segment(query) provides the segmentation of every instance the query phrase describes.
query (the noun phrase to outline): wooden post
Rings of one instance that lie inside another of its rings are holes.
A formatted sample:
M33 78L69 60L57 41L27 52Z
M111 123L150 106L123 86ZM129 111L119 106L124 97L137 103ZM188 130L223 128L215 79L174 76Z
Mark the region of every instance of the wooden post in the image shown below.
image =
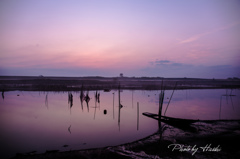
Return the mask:
M164 96L164 92L162 89L161 92L159 96L159 113L158 114L160 118L162 113L162 108Z
M175 90L177 86L177 81L175 85L175 86L169 101L164 113L164 117L165 115L167 110L173 95Z

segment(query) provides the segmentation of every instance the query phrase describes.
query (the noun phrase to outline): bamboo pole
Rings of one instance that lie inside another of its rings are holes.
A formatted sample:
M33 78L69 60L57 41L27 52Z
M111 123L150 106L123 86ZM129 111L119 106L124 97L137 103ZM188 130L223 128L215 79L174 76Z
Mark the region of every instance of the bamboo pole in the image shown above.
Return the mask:
M175 86L169 101L164 113L164 117L165 115L167 110L173 95L175 90L177 86L177 81L175 85Z

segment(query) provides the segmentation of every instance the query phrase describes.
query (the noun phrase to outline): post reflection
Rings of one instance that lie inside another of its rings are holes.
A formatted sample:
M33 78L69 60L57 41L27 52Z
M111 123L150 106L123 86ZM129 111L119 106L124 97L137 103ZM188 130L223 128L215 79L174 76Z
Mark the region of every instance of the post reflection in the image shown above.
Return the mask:
M82 85L80 93L80 99L82 110L83 112L83 102L85 98L85 97L83 89L83 85Z
M120 95L120 85L119 83L118 91L119 99L119 103L118 116L118 122L119 132L120 130L120 116L121 112L120 114L121 111L122 106L123 107L121 103L121 102L120 98L121 100Z
M47 108L48 110L48 92L45 97L45 105Z
M114 110L114 99L115 93L113 91L112 95L113 93L113 120L114 118L114 113L115 115Z
M73 97L72 93L68 93L68 102L70 110L70 115L71 113L71 109L73 105Z
M137 102L137 130L139 130L139 102Z
M94 109L95 107L94 112L94 119L95 121L96 113L96 108L98 107L100 111L100 92L96 91L95 94L95 105ZM97 107L97 105L98 105L98 106Z
M134 91L132 89L132 109L133 107L133 95Z
M89 94L89 91L87 91L87 93L84 99L87 105L88 113L89 111L89 104L90 98L88 94Z
M96 116L97 100L95 100L95 107L94 107L94 121ZM97 94L97 93L96 93ZM96 96L95 97L96 97ZM96 98L95 98L96 99Z
M96 91L95 94L95 102L100 103L100 92Z
M2 98L4 101L4 90L2 90Z
M68 128L69 133L71 134L71 124Z

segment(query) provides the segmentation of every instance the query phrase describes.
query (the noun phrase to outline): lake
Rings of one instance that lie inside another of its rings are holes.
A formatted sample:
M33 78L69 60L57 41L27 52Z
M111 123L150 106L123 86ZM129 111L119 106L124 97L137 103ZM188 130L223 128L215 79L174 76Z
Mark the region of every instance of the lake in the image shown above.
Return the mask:
M53 150L65 151L113 146L135 141L143 138L155 133L158 129L158 122L141 114L144 112L158 113L159 91L133 90L122 90L120 98L121 107L119 107L119 97L118 90L113 90L109 92L98 91L99 97L99 101L95 99L96 91L88 91L90 99L88 105L84 100L81 104L80 96L80 92L48 92L18 91L4 92L0 102L0 122L1 126L0 145L0 156L7 158L15 156L17 152L23 154L30 153L42 153ZM166 90L163 107L163 114L170 99L171 101L165 115L173 117L205 120L226 119L240 119L240 90L236 89L231 90L221 89L200 89L196 90L175 90L171 100L172 90ZM70 93L73 95L70 101L69 99Z

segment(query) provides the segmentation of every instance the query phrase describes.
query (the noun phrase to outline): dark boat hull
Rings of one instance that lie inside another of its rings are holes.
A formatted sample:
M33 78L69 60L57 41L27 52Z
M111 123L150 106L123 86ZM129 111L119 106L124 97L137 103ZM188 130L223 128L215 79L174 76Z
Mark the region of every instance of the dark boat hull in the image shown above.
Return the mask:
M188 119L176 118L165 116L160 116L160 119L158 114L148 113L150 112L143 112L145 113L141 113L145 116L161 121L168 123L174 124L185 125L183 124L187 125L197 122L204 122L208 123L217 122L231 122L235 121L240 122L240 120L238 119L227 119L211 120L202 120L196 119L198 120L192 119Z
M167 123L176 124L183 125L187 125L197 122L199 122L199 120L189 119L176 118L165 116L160 116L157 114L155 114L146 112L142 114L144 115L151 118L162 121Z

